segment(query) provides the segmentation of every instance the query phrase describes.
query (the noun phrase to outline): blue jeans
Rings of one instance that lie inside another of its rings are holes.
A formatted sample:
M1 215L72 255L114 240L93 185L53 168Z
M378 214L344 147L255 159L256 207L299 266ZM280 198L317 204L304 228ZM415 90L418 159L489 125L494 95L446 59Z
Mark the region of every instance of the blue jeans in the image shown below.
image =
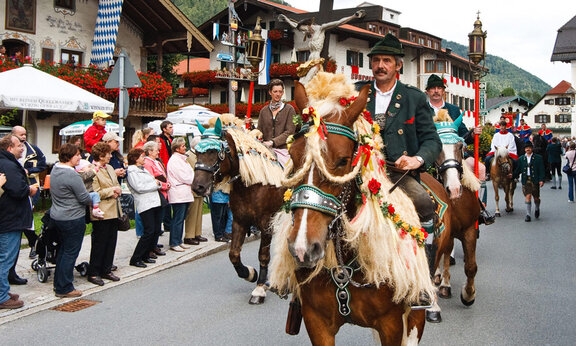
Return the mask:
M176 203L174 204L170 204L172 208L172 216L169 241L170 247L178 246L182 243L184 222L188 207L189 203Z
M228 215L225 232L227 234L231 234L232 232L233 215L231 209L232 208L228 208L228 212L227 215Z
M227 203L217 203L212 202L210 203L212 226L215 239L223 238L225 234L229 208Z
M143 235L143 226L141 218L138 212L135 209L135 231L137 236L140 237Z
M570 173L572 174L567 175L568 183L568 196L570 201L574 201L574 190L576 187L576 173L574 172Z
M22 236L22 232L18 231L13 232L0 233L0 304L10 299L8 293L10 290L10 286L8 280L8 274L18 255Z
M85 221L85 216L74 220L68 220L64 221L54 220L61 242L56 258L56 267L54 277L54 290L56 294L67 294L75 289L73 284L74 276L74 267L82 245L86 226Z

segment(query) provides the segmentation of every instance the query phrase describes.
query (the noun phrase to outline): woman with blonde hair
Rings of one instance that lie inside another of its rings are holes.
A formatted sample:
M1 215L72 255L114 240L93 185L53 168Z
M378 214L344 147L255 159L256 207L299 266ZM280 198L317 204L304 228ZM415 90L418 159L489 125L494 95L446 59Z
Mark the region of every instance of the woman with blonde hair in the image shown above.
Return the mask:
M148 141L149 136L154 134L154 130L152 128L148 127L149 128L143 128L145 129L135 131L135 132L132 138L132 143L134 144L133 148L142 148L144 144Z

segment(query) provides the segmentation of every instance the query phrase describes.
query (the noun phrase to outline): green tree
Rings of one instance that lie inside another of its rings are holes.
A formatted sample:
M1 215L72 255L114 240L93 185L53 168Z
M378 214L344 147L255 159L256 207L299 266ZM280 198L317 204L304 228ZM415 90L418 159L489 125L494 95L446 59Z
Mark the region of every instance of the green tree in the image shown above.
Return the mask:
M14 110L7 111L2 114L0 114L0 126L10 126L14 125L11 123L13 122L18 111L16 110L18 109L12 109Z
M180 82L180 77L174 72L174 68L184 57L179 54L171 54L169 55L163 55L163 62L161 71L158 71L157 66L157 56L149 56L147 62L148 71L157 73L161 75L165 80L173 86L174 92L178 86Z
M505 97L511 96L515 96L516 94L515 90L513 88L509 87L503 89L500 94Z

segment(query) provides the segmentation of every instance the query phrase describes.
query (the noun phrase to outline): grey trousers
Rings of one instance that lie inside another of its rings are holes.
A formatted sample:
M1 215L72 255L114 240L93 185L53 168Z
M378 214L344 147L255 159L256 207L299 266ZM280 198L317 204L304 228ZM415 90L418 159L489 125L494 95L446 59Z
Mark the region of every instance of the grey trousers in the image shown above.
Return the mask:
M423 186L412 175L406 175L400 182L398 186L400 188L404 191L413 202L421 222L431 221L434 219L436 206ZM390 180L395 184L403 174L399 172L393 172L389 170L388 173Z

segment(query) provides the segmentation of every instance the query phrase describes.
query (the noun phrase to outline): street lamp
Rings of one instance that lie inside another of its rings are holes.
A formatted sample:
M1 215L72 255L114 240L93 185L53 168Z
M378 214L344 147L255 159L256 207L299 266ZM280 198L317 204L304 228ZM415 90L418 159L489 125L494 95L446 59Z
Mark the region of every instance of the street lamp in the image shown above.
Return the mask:
M486 31L482 31L482 23L479 18L480 11L477 14L477 19L474 23L474 30L468 34L469 40L469 52L468 54L470 66L472 70L474 79L475 99L474 113L475 123L475 128L479 126L479 109L480 105L479 100L480 97L479 92L479 81L486 69L478 65L485 60L485 40L487 35ZM475 159L474 166L474 171L477 177L479 176L479 134L475 134L474 141L474 146L475 150L474 155Z
M257 19L253 34L248 40L247 59L251 63L253 70L256 71L254 79L257 79L260 72L259 70L259 66L263 59L264 47L266 43L266 40L262 38L261 33L262 28L260 24L261 18L257 16ZM254 80L250 81L249 97L248 101L246 119L249 119L246 123L246 128L249 128L250 124L249 120L251 116L252 105L254 86Z
M258 70L260 64L263 59L263 54L264 46L266 41L262 38L261 33L262 28L260 24L261 18L257 16L257 19L253 34L248 40L247 60L251 63L253 69Z

